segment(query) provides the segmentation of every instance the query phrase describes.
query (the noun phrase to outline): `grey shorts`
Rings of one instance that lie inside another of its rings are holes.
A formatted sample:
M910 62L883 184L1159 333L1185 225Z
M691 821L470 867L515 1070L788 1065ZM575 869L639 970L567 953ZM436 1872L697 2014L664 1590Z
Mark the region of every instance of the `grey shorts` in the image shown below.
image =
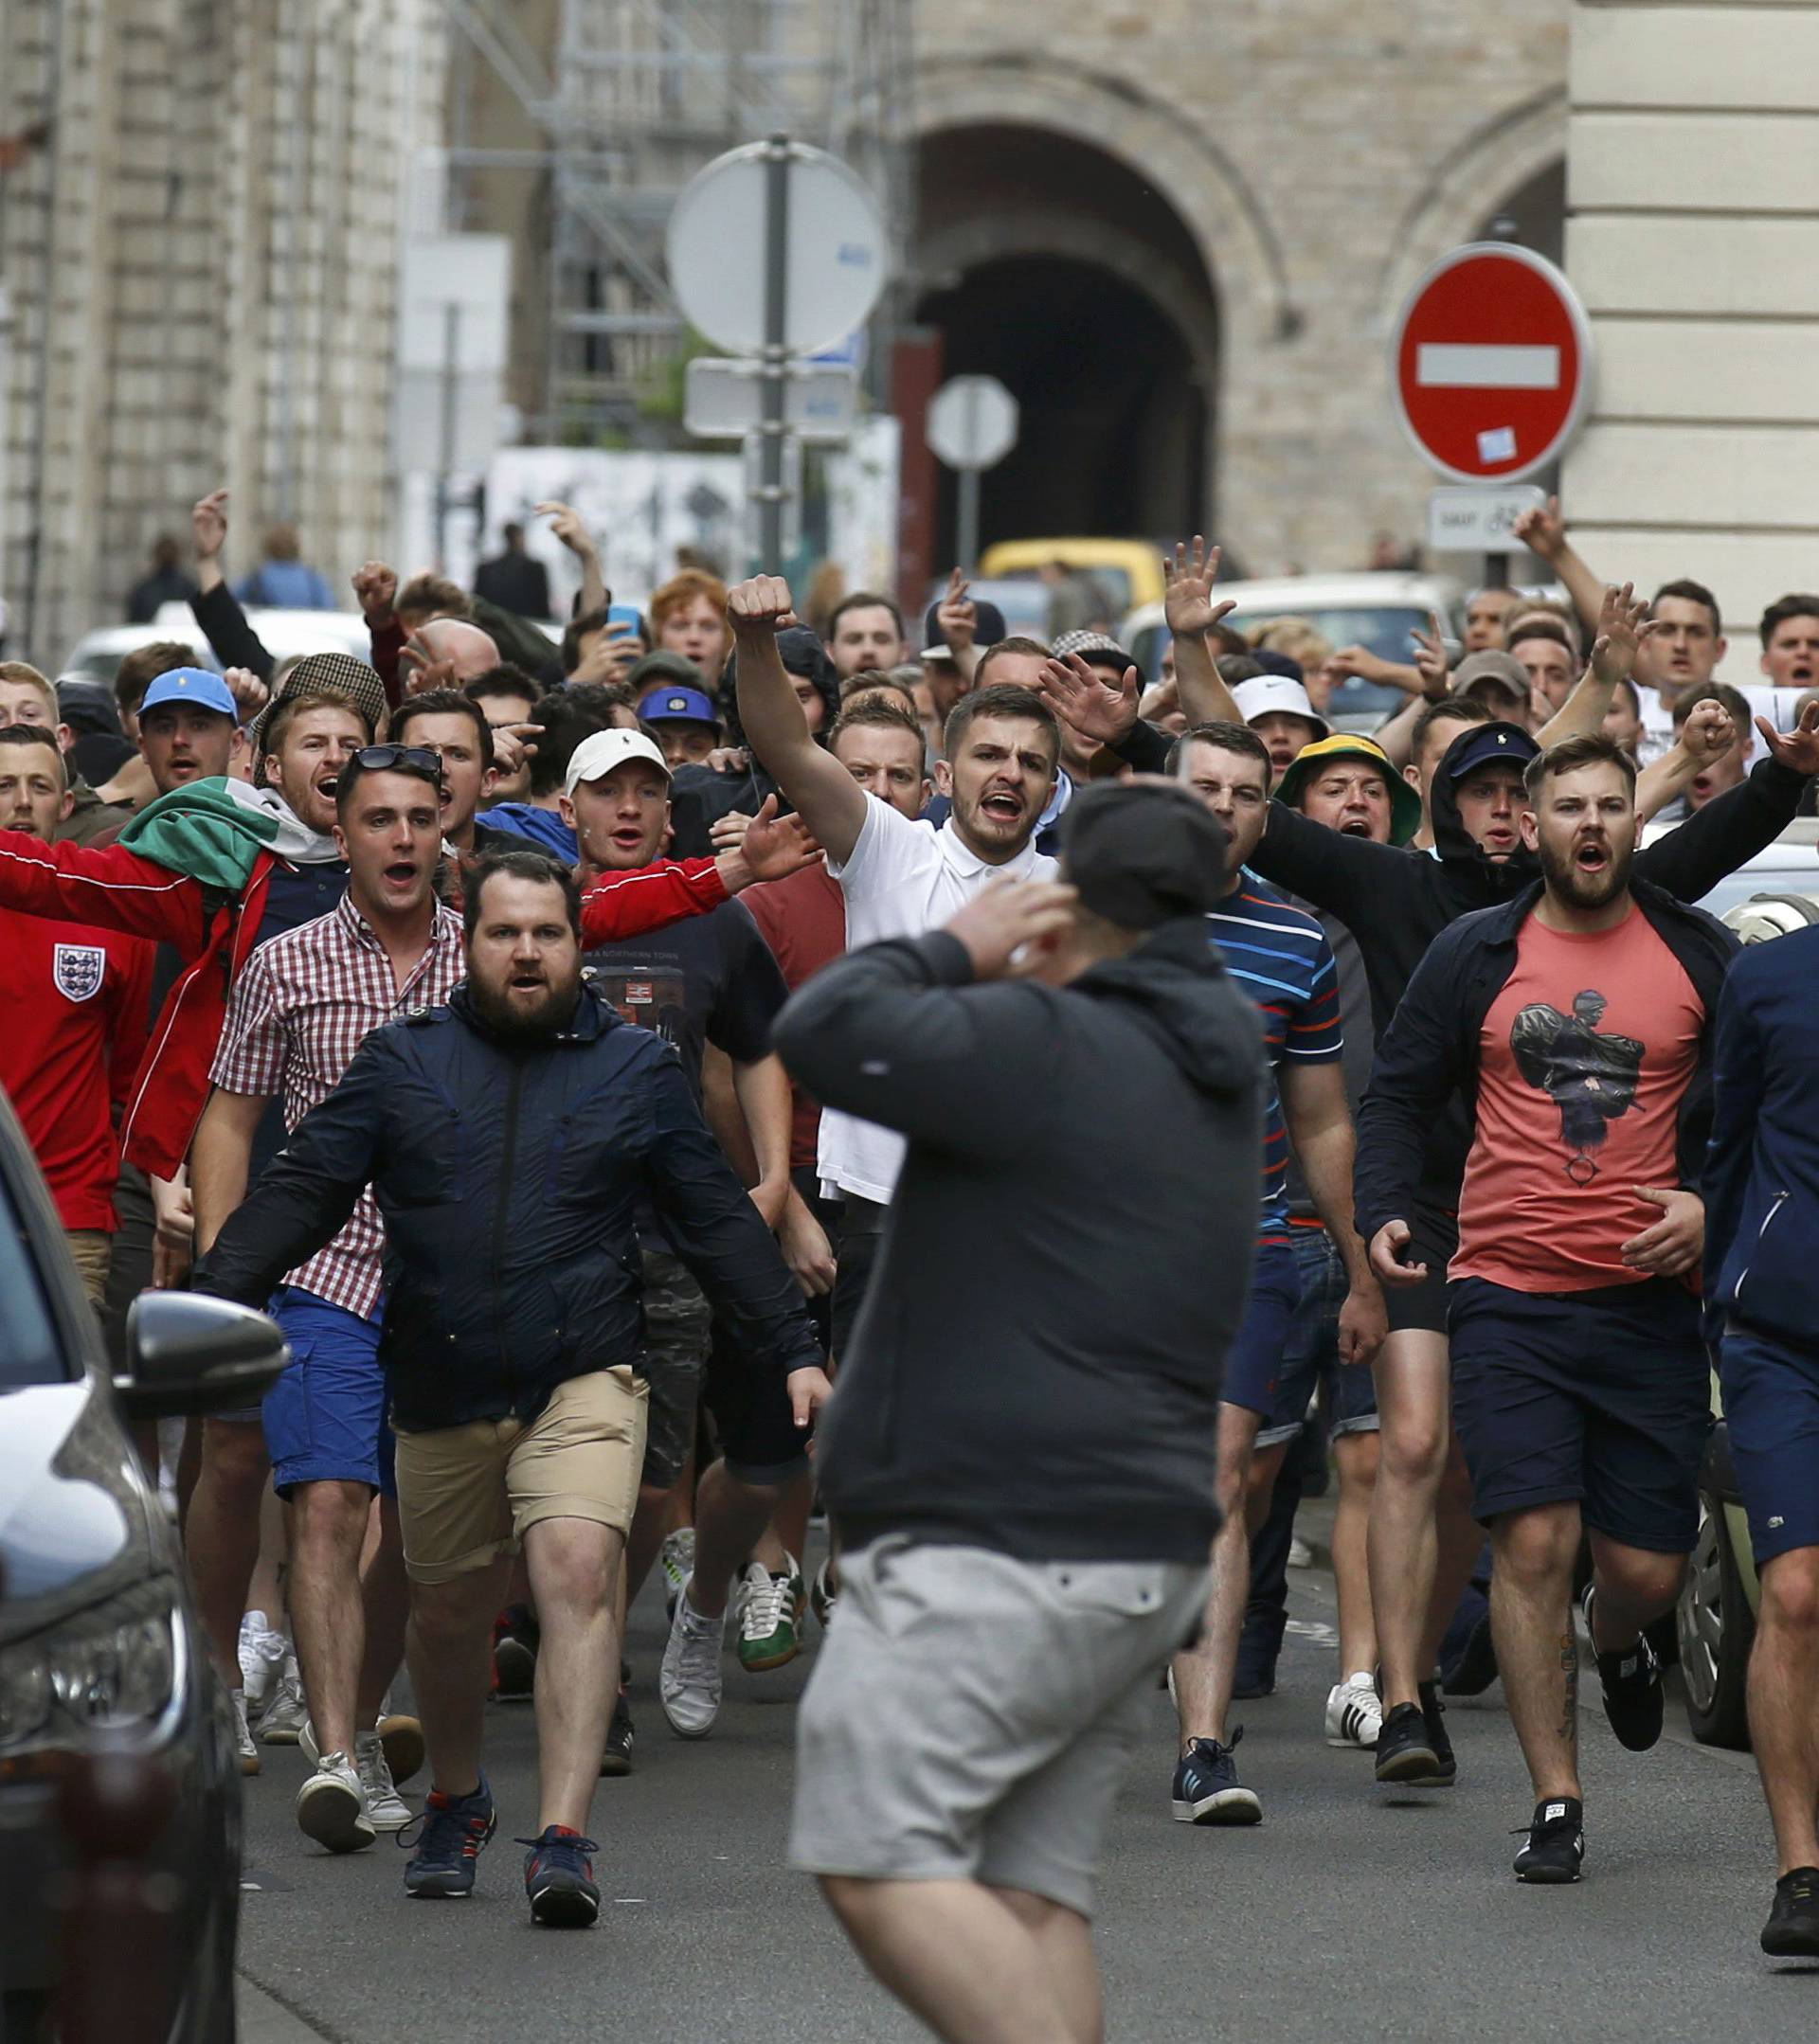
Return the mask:
M985 1549L918 1544L891 1535L840 1558L840 1605L801 1704L790 1863L801 1871L873 1879L971 1879L1048 1898L1090 1918L1105 1830L1131 1750L1146 1730L1157 1672L1196 1631L1205 1604L1207 1569L1180 1563L1025 1563Z

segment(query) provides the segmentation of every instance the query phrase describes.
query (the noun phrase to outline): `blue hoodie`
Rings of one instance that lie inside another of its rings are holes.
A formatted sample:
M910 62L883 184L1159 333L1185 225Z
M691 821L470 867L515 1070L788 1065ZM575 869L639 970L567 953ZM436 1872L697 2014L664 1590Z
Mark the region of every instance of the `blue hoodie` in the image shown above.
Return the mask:
M1719 1003L1714 1068L1714 1119L1702 1190L1706 1203L1705 1289L1714 1330L1727 1318L1805 1350L1819 1351L1819 927L1747 947L1732 965Z
M482 812L479 819L487 828L519 835L572 867L579 862L579 846L575 832L555 813L525 802L504 802Z

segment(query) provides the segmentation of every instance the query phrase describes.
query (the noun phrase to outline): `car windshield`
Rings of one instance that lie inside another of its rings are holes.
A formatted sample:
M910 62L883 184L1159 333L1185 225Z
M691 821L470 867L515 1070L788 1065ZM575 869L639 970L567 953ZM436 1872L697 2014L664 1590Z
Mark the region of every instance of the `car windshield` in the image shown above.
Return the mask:
M5 1182L0 1177L0 1391L25 1386L66 1381L70 1375L39 1273L33 1246L26 1233L23 1219Z

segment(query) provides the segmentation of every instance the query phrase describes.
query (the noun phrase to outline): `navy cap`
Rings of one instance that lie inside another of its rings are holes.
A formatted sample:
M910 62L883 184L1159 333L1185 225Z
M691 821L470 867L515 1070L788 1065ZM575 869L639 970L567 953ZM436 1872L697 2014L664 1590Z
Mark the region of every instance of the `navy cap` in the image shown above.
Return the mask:
M186 667L170 670L152 680L138 708L139 716L166 703L181 702L229 717L238 724L240 711L225 682L220 675L198 668Z
M1542 750L1532 735L1520 726L1504 721L1470 726L1451 744L1442 762L1445 772L1454 782L1486 763L1504 761L1521 772Z
M639 701L638 708L640 718L647 722L692 721L718 726L719 720L712 703L707 694L697 689L678 686L655 689Z

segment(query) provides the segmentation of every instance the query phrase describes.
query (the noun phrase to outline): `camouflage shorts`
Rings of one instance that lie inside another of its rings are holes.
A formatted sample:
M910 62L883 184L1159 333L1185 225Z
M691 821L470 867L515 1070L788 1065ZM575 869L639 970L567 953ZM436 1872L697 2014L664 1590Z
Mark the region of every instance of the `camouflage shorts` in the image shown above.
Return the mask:
M647 1245L642 1246L643 1301L646 1330L646 1375L649 1386L647 1440L641 1482L649 1487L668 1489L678 1479L693 1443L696 1407L711 1340L711 1312L706 1298L684 1264L668 1248Z

